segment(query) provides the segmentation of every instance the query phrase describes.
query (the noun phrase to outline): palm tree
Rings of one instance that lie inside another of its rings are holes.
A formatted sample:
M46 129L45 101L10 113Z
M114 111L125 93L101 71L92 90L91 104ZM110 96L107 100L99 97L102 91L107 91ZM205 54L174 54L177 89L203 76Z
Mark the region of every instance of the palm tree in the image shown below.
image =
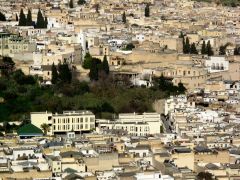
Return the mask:
M50 126L47 124L45 123L41 125L42 130L43 130L45 135L47 135L47 133L50 129Z

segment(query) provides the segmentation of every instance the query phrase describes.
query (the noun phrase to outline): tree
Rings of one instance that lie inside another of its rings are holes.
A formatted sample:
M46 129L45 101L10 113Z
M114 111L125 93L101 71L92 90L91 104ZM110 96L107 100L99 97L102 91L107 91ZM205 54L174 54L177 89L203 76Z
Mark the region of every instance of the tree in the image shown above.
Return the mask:
M207 172L200 172L197 176L199 180L213 180L213 175L211 173Z
M231 3L231 7L237 7L236 3L233 1Z
M207 54L206 51L206 45L204 40L201 48L201 52L202 56L203 54Z
M15 67L15 64L11 57L3 57L2 62L3 62L2 65L3 68L1 72L2 75L7 77L11 74L9 73L12 73Z
M215 55L214 54L214 53L211 46L210 41L208 41L207 44L207 48L206 49L208 57L209 56Z
M61 82L68 83L70 83L72 79L72 73L70 69L69 68L68 64L65 62L63 64L59 64L58 70L59 74L59 78Z
M22 71L23 70L17 69L19 70L14 71L12 74L13 79L15 80L17 84L22 85L33 85L37 82L36 81L33 76L29 75L25 75Z
M95 4L94 7L95 5L95 12L98 13L99 13L99 4Z
M83 65L84 70L85 69L90 69L91 68L92 60L92 56L88 53L87 52L84 58Z
M133 43L128 43L130 44L127 44L125 49L127 50L131 50L135 48L135 47Z
M101 106L101 112L112 112L113 113L114 112L114 108L112 107L110 103L106 102L104 102Z
M89 74L90 80L92 80L93 82L93 80L97 81L98 79L98 65L96 60L92 60L92 64L91 65Z
M32 26L32 14L30 9L28 9L28 11L26 23L27 26Z
M109 66L108 62L107 57L105 54L104 57L102 64L103 71L108 75L109 73Z
M219 55L226 55L226 48L231 44L229 43L224 44L226 45L221 45L219 48Z
M150 5L148 4L146 4L145 11L145 17L150 17Z
M183 48L183 52L185 55L186 51L186 45L184 36L182 40Z
M8 122L4 121L3 124L3 128L5 133L9 133L10 132L11 126Z
M154 87L152 88L156 89L155 88L160 90L163 91L169 95L175 95L180 93L179 90L180 89L180 91L184 91L186 89L180 86L180 88L179 87L174 85L171 81L171 80L164 77L163 74L160 76L160 78L154 80L155 84L154 82Z
M90 91L90 89L87 82L83 81L74 80L71 84L72 89L72 93L75 95L82 95ZM68 87L70 86L68 85L67 85Z
M240 55L240 48L235 47L234 50L234 55Z
M178 92L181 94L185 93L186 89L183 84L184 83L179 82L178 85Z
M52 67L52 79L51 80L52 84L56 84L58 80L58 74L56 66L55 66L53 62Z
M99 74L104 71L103 66L103 65L100 59L96 58L92 58L92 61L90 69L89 76L92 81L97 81L99 78Z
M159 79L158 84L159 89L164 91L165 89L166 91L166 81L164 76L163 75L162 73Z
M42 126L41 127L44 133L44 135L47 135L47 133L50 129L50 126L48 124L44 123L40 125Z
M222 45L221 45L219 49L219 55L225 55L226 54L226 50L225 52L226 48L226 47Z
M164 129L162 124L160 127L160 133L164 133Z
M182 42L183 52L184 54L186 52L185 43L184 35L182 31L181 30L179 37L180 38L182 38Z
M190 52L190 47L191 49L190 44L188 36L186 39L185 48L185 54L191 53Z
M23 9L21 9L20 14L19 22L19 26L26 26L26 17L23 11Z
M184 38L183 32L181 30L179 37L180 38Z
M46 16L45 17L45 22L44 20L45 24L45 28L47 28L48 24L48 20Z
M18 21L19 21L18 15L16 14L15 20Z
M0 13L0 21L6 21L6 19L5 15L1 12Z
M35 28L41 29L45 28L45 21L42 14L41 10L39 8L37 16L37 22Z
M122 17L122 21L125 25L126 21L126 16L125 12L123 12Z
M69 5L70 8L74 8L74 5L73 0L70 0Z
M195 43L192 43L190 49L190 53L193 54L198 54L198 52L196 48Z
M84 0L78 0L78 5L82 5L86 4L86 1Z

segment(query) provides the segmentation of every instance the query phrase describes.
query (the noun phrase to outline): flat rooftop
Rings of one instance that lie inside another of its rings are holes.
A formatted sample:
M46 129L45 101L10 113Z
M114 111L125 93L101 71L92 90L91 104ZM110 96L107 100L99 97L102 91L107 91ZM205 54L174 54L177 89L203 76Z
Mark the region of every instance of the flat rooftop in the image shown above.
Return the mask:
M40 114L38 115L44 114L48 114L54 116L67 116L82 115L95 115L90 111L84 110L81 110L77 111L63 111L63 113L54 113L46 111L47 112L32 112L29 114Z

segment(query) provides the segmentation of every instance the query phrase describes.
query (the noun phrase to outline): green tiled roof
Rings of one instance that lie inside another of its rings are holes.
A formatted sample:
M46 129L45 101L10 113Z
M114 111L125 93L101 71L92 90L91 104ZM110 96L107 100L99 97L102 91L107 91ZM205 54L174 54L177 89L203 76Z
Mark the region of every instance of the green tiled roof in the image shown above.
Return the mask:
M39 134L37 135L42 134L43 134L42 130L32 124L27 124L21 127L17 130L18 135L34 135Z
M69 173L75 173L78 172L74 169L70 168L67 168L63 171Z

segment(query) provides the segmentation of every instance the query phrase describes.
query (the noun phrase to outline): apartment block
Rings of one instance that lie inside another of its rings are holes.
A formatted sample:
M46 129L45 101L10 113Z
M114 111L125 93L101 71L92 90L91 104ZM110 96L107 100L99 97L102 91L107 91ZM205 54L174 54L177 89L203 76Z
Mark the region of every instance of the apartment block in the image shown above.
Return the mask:
M145 136L155 134L159 134L161 130L162 122L160 118L160 114L156 113L145 113L141 114L133 113L122 113L124 114L119 114L119 118L114 121L104 120L99 120L99 124L100 128L105 129L113 129L127 131L130 135L137 136Z
M95 116L92 112L88 111L65 111L61 114L48 112L47 111L45 112L32 112L31 115L31 123L39 128L41 128L42 123L43 124L47 124L51 127L50 128L48 132L49 135L53 135L57 133L66 133L70 131L74 132L79 133L83 131L89 131L95 128Z
M12 54L19 53L28 52L32 52L36 50L36 44L33 42L27 39L24 39L24 38L17 35L9 34L11 33L6 33L2 32L1 34L0 32L0 55L5 56L11 56Z

